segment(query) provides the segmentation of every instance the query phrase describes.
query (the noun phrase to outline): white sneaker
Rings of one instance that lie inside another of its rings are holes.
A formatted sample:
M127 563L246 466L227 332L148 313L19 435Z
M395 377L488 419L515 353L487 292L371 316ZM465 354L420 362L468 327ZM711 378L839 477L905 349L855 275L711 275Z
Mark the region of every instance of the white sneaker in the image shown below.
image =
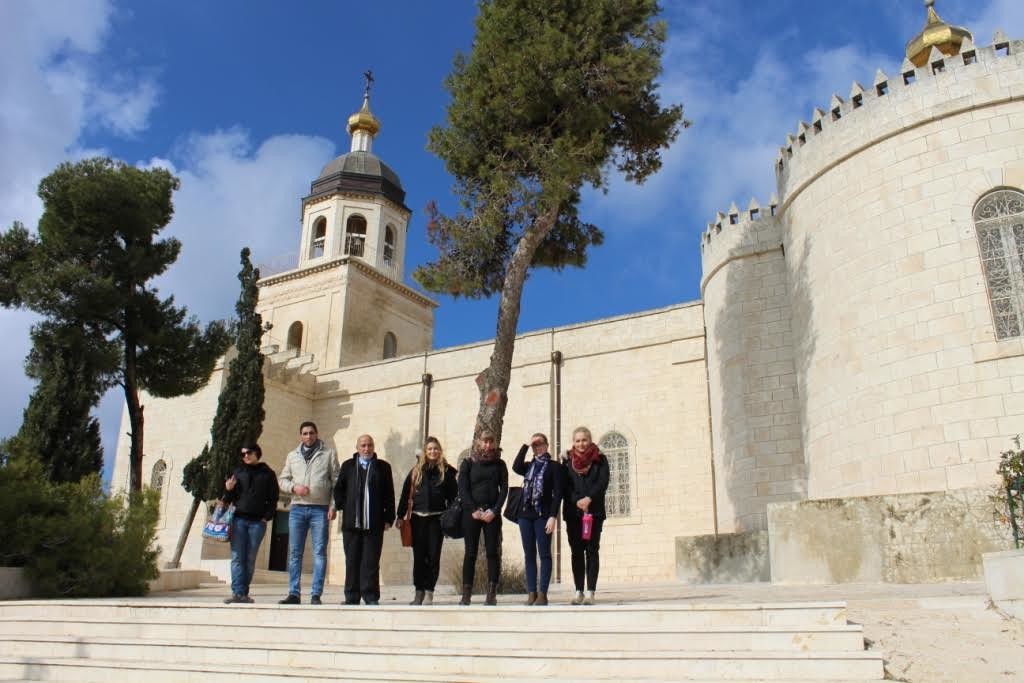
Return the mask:
M596 601L595 600L595 591L588 591L585 597L582 602L583 605L594 605Z
M575 596L571 602L572 605L579 605L584 604L584 595L583 591L577 591Z

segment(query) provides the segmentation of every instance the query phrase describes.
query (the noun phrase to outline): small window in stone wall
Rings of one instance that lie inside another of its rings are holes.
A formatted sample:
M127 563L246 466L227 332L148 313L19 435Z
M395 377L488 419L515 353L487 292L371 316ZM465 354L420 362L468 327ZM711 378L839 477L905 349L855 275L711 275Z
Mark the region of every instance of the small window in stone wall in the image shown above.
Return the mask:
M618 432L609 432L602 437L599 442L600 450L605 456L609 464L610 473L609 484L606 495L606 515L611 516L628 516L631 512L631 466L628 440Z
M388 359L396 357L397 353L397 337L391 332L387 332L384 337L383 350L383 359Z
M999 189L985 195L976 206L974 213L980 255L986 282L996 339L1021 338L1024 327L1024 193L1014 189Z
M357 215L349 216L346 226L345 249L345 253L350 256L363 257L366 239L367 229L367 223L364 217Z
M324 251L326 236L327 222L325 217L320 217L314 222L313 233L313 239L310 254L310 258L318 258L324 256Z

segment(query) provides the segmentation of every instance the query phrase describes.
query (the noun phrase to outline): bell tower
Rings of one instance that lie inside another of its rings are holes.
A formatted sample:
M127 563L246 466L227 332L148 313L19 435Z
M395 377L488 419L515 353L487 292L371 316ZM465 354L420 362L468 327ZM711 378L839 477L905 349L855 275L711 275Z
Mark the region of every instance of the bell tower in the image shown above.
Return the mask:
M310 193L303 198L298 268L261 279L260 307L264 320L274 324L265 341L282 349L294 349L298 356L311 356L319 369L329 369L428 350L432 345L433 313L436 303L402 283L410 214L399 175L372 152L372 145L382 126L369 107L373 75L367 70L362 106L348 118L347 129L351 137L350 151L327 164L311 184Z

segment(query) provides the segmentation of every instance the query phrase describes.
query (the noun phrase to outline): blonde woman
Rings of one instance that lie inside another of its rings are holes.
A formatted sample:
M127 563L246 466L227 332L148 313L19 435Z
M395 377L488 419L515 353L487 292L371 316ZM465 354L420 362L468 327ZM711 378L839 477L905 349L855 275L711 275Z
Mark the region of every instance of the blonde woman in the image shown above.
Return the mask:
M405 479L397 512L396 527L400 528L405 524L412 524L413 575L415 592L411 605L433 605L433 595L439 574L443 536L440 524L440 516L458 495L457 472L446 460L439 440L431 436L427 438L422 451L422 455ZM412 500L411 517L406 520L409 509L410 496Z
M576 592L572 605L594 605L599 567L599 547L605 512L605 497L609 482L609 467L605 457L593 442L590 430L580 425L573 433L573 446L565 455L563 466L564 479L563 510L568 540L571 550L571 563ZM584 518L589 512L590 518L589 537L584 528Z

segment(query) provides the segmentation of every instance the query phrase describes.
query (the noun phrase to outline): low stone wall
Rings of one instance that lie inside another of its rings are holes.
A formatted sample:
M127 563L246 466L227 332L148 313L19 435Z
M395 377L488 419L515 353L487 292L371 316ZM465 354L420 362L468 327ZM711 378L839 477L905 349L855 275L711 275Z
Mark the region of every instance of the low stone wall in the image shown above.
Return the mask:
M0 567L0 600L13 600L26 599L32 597L31 584L23 568L17 567Z
M1010 547L1008 529L994 520L990 489L964 489L943 492L814 500L768 505L769 554L772 581L778 583L831 583L864 582L920 583L950 580L979 579L982 575L982 553L1003 550Z
M1001 609L1019 619L1024 619L1024 548L992 553L986 553L983 558L985 583L993 602Z
M678 581L689 584L765 582L770 580L769 556L768 549L769 543L767 530L742 533L680 537L676 539L676 564Z

